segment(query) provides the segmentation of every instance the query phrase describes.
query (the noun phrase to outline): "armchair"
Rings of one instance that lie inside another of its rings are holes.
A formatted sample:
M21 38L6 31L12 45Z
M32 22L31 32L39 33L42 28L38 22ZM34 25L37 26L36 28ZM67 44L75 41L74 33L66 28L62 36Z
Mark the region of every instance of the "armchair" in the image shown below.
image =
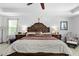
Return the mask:
M77 47L79 43L79 39L78 39L77 35L71 32L68 32L65 37L65 42L67 43L69 47L73 47L73 48Z

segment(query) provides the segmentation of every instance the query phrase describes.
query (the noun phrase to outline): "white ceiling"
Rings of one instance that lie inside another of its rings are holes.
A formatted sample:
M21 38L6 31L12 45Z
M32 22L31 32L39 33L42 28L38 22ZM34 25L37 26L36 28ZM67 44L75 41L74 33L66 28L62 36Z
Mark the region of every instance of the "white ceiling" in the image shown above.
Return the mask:
M0 3L0 12L2 12L6 14L6 12L8 16L8 12L10 15L10 13L14 14L12 13L17 13L21 15L29 15L27 14L31 15L29 14L35 14L35 13L39 14L43 12L49 14L53 13L51 14L56 15L71 15L71 14L70 10L74 9L74 8L79 6L79 4L77 3L45 3L45 10L42 10L40 4L39 3L35 3L29 6L27 6L27 3Z

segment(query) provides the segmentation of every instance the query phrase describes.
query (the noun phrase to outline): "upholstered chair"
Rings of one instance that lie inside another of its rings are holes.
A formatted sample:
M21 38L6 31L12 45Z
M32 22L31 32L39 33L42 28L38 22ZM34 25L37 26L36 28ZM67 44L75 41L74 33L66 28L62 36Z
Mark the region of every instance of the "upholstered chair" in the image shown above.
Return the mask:
M73 32L68 32L65 37L65 42L70 45L71 45L75 46L73 47L78 46L79 42L79 38L78 38L77 34L71 33Z

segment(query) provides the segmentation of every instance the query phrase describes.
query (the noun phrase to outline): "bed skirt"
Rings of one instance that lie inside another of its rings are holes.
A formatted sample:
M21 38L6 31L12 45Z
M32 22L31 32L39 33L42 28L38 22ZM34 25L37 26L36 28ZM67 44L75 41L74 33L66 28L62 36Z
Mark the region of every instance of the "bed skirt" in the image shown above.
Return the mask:
M60 53L45 53L41 52L35 53L20 53L17 52L13 53L9 55L6 56L70 56L68 54Z

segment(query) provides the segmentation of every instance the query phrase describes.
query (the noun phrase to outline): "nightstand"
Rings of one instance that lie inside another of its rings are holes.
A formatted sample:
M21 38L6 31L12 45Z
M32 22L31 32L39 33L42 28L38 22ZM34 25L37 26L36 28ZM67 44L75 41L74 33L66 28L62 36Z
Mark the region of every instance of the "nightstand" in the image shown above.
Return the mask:
M61 40L61 34L56 34L58 35L52 34L52 37L54 37Z
M19 39L20 39L26 36L26 34L17 34L16 36L15 34L16 40Z

